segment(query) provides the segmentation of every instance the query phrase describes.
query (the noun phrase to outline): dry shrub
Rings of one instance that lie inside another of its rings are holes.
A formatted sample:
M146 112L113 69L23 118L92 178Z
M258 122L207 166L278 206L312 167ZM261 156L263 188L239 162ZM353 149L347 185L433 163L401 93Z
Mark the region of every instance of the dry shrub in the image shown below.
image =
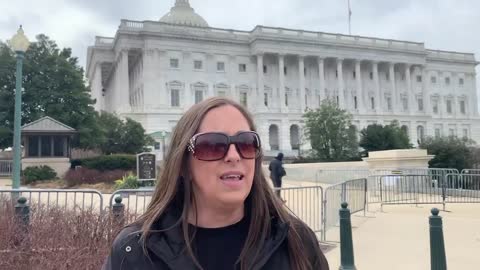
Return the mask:
M113 184L115 180L121 179L123 176L128 174L128 171L123 170L101 171L93 169L84 168L71 169L67 172L65 176L65 182L68 188L69 187L85 184L109 183Z
M113 239L120 229L110 215L77 209L76 211L57 208L51 208L31 206L30 223L27 228L21 226L21 221L15 218L12 200L4 196L0 198L0 269L40 270L59 269L67 269L71 270L82 269L100 269L109 252Z

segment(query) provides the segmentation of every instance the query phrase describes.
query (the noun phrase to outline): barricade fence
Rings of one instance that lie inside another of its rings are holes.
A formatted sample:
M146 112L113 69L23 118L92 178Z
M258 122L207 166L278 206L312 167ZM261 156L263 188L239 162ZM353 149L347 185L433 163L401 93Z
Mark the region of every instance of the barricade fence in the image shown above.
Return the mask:
M369 203L378 203L382 205L415 204L443 204L444 208L447 203L480 203L480 174L449 173L455 170L439 169L427 170L393 171L374 171L375 175L364 178L345 181L340 184L330 186L324 189L320 186L281 188L276 189L292 213L307 224L325 241L327 231L339 224L338 210L341 203L347 202L352 213L367 211ZM30 189L21 189L17 190L5 189L0 189L0 199L14 202L20 197L25 197L27 202L33 209L37 207L54 208L77 211L88 210L98 212L102 214L111 213L114 205L121 205L122 218L125 218L124 222L132 222L146 211L151 201L154 190L153 188L130 190L119 190L111 194L102 194L96 190ZM410 172L417 172L420 174L406 174ZM380 175L387 172L391 174ZM122 199L119 203L117 197Z
M351 213L356 213L362 211L365 213L367 205L367 179L358 179L346 181L346 182L328 187L325 191L325 199L323 202L323 209L324 215L322 240L326 241L326 233L329 229L338 225L339 221L338 211L340 203L346 202L349 204Z
M13 162L10 160L0 160L0 177L9 177L12 175L13 167Z
M30 205L35 207L49 209L55 208L75 211L81 211L86 210L102 212L104 209L104 195L97 190L85 189L20 189L16 190L8 189L0 189L0 198L4 200L11 200L15 202L19 197L24 197Z

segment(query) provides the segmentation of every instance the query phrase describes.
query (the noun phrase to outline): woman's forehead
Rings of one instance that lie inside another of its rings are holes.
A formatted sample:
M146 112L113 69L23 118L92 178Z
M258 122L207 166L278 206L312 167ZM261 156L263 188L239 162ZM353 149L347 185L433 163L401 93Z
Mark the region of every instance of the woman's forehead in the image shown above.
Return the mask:
M233 135L240 131L247 131L251 130L248 122L244 115L236 108L227 104L226 106L215 108L211 110L206 114L201 123L199 128L199 132L223 132L228 134Z

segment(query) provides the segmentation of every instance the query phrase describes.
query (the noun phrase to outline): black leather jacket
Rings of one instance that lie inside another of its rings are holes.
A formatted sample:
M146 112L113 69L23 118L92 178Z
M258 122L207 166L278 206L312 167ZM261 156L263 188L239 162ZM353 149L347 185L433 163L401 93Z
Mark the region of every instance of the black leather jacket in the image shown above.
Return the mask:
M147 241L148 256L146 257L139 241L141 234L139 225L134 225L124 228L116 238L113 244L112 250L103 267L103 270L191 270L197 269L191 258L186 252L183 236L181 229L181 225L174 226L178 219L171 215L167 214L154 226L157 228L172 228L161 232L152 233ZM272 221L272 232L270 237L266 242L260 253L261 255L252 270L285 270L290 269L287 241L287 235L289 228L287 224L278 222L275 218ZM325 257L321 251L314 233L306 226L298 231L303 240L304 246L302 249L315 270L330 270Z

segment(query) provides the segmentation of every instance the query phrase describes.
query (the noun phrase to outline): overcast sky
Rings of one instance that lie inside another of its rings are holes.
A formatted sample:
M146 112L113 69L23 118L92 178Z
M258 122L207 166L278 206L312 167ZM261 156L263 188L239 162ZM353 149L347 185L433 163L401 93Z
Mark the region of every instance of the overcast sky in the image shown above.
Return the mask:
M95 35L106 36L113 36L122 18L134 20L159 20L173 5L175 0L18 0L0 0L0 40L9 39L15 32L19 24L23 24L26 33L32 40L38 33L45 33L53 39L62 47L72 47L74 55L78 57L81 65L85 66L87 46L93 45ZM480 26L480 0L351 0L352 13L352 34L385 38L425 42L426 48L475 53L477 60L480 60L480 37L478 33ZM212 27L229 28L244 30L251 30L257 25L271 26L348 34L348 15L347 0L189 0L197 13L203 16Z

